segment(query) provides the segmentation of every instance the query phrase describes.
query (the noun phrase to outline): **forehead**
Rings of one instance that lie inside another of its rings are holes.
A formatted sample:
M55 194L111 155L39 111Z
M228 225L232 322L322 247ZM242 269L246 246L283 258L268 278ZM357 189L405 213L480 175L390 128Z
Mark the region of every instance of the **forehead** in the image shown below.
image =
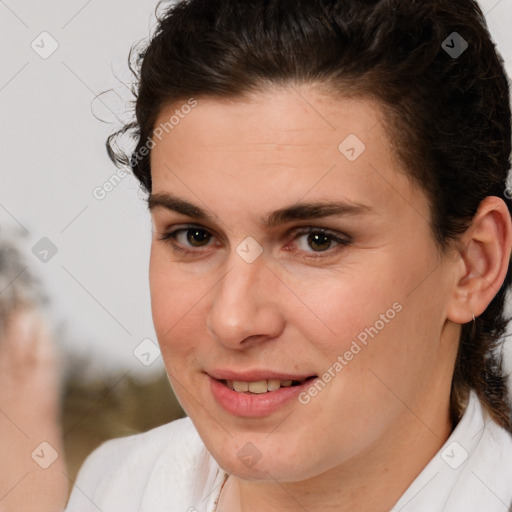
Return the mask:
M151 153L153 193L171 191L191 200L195 196L208 198L208 206L227 207L222 202L228 194L233 206L243 207L243 201L237 202L240 197L250 200L252 205L267 209L270 204L298 201L307 195L308 199L328 197L362 203L372 202L375 209L392 208L395 214L412 202L426 216L428 209L424 195L405 175L392 148L392 142L382 123L383 113L376 102L365 98L336 98L322 94L311 88L292 86L260 92L237 101L211 98L198 98L195 108L183 110L178 123L163 133ZM180 113L180 103L162 109L155 127L164 126L172 116Z
M285 86L256 92L240 99L225 99L208 97L196 99L197 105L178 120L175 115L185 106L185 102L173 104L162 109L154 127L164 126L174 116L176 124L165 131L173 134L175 144L188 146L217 148L254 145L255 152L259 150L259 145L267 144L267 151L273 147L295 146L295 152L299 151L310 152L312 145L319 146L319 150L336 150L344 135L353 134L362 139L367 139L382 117L382 113L377 103L371 99L353 98L337 98L324 94L311 87ZM385 137L387 133L376 133ZM189 138L193 130L193 139ZM153 151L153 156L160 151Z

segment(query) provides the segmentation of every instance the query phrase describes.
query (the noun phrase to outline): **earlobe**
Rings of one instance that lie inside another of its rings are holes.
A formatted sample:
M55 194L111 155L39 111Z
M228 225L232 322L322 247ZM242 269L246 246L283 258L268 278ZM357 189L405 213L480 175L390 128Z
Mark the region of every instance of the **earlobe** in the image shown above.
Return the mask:
M456 283L452 299L448 311L448 319L456 323L462 324L472 321L473 315L478 316L484 311L500 289L504 281L510 262L512 243L512 221L507 206L503 200L494 196L489 196L482 201L472 223L462 237L461 263L464 267Z

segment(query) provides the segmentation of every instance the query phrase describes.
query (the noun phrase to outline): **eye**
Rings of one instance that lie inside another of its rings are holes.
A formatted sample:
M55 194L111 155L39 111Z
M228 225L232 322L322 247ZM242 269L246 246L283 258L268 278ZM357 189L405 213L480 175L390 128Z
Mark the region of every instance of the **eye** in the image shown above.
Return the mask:
M185 253L189 254L196 253L198 248L206 247L212 238L212 234L204 228L193 226L188 226L169 231L157 236L158 239L169 243L176 253Z
M312 258L325 257L323 253L329 252L329 256L332 252L331 250L334 245L334 249L342 247L350 244L350 240L346 237L344 238L337 233L328 230L324 228L311 227L297 233L294 239L295 243L298 245L301 252L310 253L305 257Z
M339 249L350 244L349 238L336 232L332 232L324 228L316 227L308 227L296 232L294 236L292 245L298 246L298 248L287 248L283 249L290 252L299 253L301 257L308 259L313 259L324 258L330 256ZM172 249L176 254L197 255L201 253L203 248L210 246L214 235L204 228L200 226L189 226L191 225L177 228L156 236L157 238L171 245Z

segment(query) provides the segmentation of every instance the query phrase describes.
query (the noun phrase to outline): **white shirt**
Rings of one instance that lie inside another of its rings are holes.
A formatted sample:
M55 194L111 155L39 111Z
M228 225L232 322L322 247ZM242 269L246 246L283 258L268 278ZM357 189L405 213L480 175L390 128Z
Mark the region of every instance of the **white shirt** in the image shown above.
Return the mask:
M206 449L189 418L183 418L144 433L106 442L90 455L80 471L65 512L185 512L212 512L226 475ZM512 512L512 435L492 421L482 408L476 394L472 391L464 415L444 445L413 482L390 512Z

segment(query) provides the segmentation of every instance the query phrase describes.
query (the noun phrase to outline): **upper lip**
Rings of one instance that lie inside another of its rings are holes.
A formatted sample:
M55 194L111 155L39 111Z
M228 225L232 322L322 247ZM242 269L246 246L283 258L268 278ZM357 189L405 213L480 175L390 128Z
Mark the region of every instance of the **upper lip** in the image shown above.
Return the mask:
M224 380L244 382L253 382L267 380L276 380L285 381L287 380L302 381L316 374L311 373L293 374L283 372L260 369L256 369L241 371L235 371L231 369L216 369L205 372L216 380Z

